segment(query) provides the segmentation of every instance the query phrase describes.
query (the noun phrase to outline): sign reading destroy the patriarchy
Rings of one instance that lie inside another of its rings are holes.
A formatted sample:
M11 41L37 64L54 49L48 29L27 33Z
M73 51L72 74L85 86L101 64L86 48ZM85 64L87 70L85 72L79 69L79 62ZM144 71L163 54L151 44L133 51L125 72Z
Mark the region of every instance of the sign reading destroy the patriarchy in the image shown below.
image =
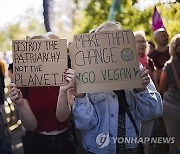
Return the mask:
M64 84L63 75L65 68L67 68L67 40L63 39L59 40L19 40L13 41L13 64L14 62L13 71L14 69L13 76L13 81L17 86L21 87L42 86L59 86Z
M73 45L70 49L72 58L73 66L76 72L77 92L80 93L100 91L113 90L124 89L141 88L142 84L140 78L139 64L137 59L137 55L134 36L131 30L121 30L117 31L112 31L97 33L86 34L78 35L74 36Z

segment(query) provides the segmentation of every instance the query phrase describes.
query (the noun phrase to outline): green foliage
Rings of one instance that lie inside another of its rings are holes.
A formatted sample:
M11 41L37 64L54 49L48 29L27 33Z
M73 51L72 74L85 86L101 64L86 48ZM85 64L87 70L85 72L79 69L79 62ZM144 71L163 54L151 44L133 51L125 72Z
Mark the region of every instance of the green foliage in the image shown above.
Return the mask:
M180 23L180 14L179 3L175 4L171 3L172 4L165 6L167 7L161 6L163 5L158 6L158 9L161 13L162 11L162 19L166 28L170 38L172 38L175 34L180 33L180 27L179 29Z
M106 21L109 11L111 3L111 0L105 0L107 1L99 0L91 0L88 4L84 12L84 14L82 17L81 14L77 17L76 21L76 26L78 33L82 33L87 32L91 29L96 28L99 23ZM82 22L77 22L79 21L84 21Z
M44 34L45 32L43 21L37 19L35 13L34 15L31 9L23 15L20 19L20 21L14 24L5 26L3 29L0 29L0 40L1 44L0 47L0 51L12 50L11 43L12 45L12 40L16 39L24 39L27 35L31 36L35 35ZM121 23L125 29L131 29L134 31L139 30L143 30L146 32L147 38L153 40L153 32L151 28L152 15L154 7L150 7L142 11L135 7L135 5L139 0L121 0L121 13L117 14L117 21ZM88 31L95 28L99 25L106 21L108 16L111 5L113 0L89 0L87 6L83 12L78 10L75 17L73 22L75 23L74 30L74 34L85 33L90 32ZM169 5L157 4L157 8L160 13L163 20L165 26L168 32L170 39L176 34L180 32L179 25L180 27L180 14L179 3L170 3ZM77 8L80 4L81 0L74 0ZM58 29L61 29L60 25ZM175 1L180 2L180 0Z
M25 16L21 17L21 21L17 22L14 24L10 25L10 24L5 26L4 28L0 30L0 40L1 44L0 47L0 51L11 51L12 49L12 40L25 39L28 35L30 36L43 34L45 33L44 24L39 21L35 17L32 13L32 9L25 13L27 14Z
M142 11L135 7L135 4L139 1L135 0L121 0L121 13L117 14L116 20L122 24L124 29L132 29L132 31L140 30L144 30L147 36L147 39L149 39L153 40L153 32L151 28L152 17L154 6L149 7ZM89 32L89 30L96 28L96 27L104 22L106 22L108 15L112 2L112 0L90 0L87 6L81 15L77 16L75 20L75 29L74 33L76 34L81 33L85 33ZM161 15L164 24L169 34L170 38L171 39L175 34L180 33L180 28L179 30L180 23L180 19L179 21L180 14L179 3L170 3L169 5L159 4L157 4L157 8Z
M4 32L0 32L0 40L1 44L0 42L1 46L0 44L0 50L6 49L6 33Z

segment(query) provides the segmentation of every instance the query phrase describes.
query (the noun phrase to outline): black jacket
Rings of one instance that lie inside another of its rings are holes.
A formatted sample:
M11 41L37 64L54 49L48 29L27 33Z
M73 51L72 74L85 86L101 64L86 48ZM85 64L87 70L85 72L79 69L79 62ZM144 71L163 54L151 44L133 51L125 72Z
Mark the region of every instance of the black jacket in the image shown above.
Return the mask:
M0 105L3 104L4 104L4 91L5 85L4 80L4 76L0 67Z

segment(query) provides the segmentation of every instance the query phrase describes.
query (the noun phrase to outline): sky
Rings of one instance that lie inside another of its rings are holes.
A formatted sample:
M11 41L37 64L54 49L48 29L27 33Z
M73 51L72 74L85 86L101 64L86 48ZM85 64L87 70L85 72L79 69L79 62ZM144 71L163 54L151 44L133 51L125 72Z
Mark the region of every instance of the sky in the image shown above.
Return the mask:
M3 28L6 24L11 23L13 23L17 21L17 19L24 14L25 14L26 11L30 9L33 9L36 15L37 14L39 17L42 11L42 0L0 0L0 28Z
M170 2L174 2L176 0L139 0L139 2L138 7L142 10L150 6L152 6L157 3L159 2L164 3Z
M32 9L33 9L36 16L40 18L41 18L42 14L42 9L43 11L42 5L42 1L44 0L0 0L0 30L8 24L12 24L19 20L20 16L22 16L27 10ZM151 6L155 4L156 2L160 1L162 2L173 1L175 0L140 0L140 3L138 4L138 8L143 9L149 6ZM62 1L60 0L54 0L57 1Z

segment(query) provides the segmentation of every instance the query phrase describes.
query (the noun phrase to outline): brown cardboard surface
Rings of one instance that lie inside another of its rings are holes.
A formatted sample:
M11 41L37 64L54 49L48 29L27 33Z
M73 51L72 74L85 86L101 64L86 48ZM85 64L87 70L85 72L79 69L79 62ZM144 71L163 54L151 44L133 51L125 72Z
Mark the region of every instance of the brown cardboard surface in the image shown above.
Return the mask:
M121 30L117 31L112 31L106 32L77 35L74 36L73 44L70 48L70 53L72 61L72 66L76 73L77 91L79 93L91 92L122 89L126 89L141 88L142 84L140 78L139 65L134 36L131 30Z
M66 39L62 39L60 40L14 40L12 45L13 47L13 64L14 62L13 68L14 72L13 73L13 81L17 86L21 87L42 86L58 86L63 85L66 83L63 79L63 73L65 69L66 67L67 69L67 41Z

